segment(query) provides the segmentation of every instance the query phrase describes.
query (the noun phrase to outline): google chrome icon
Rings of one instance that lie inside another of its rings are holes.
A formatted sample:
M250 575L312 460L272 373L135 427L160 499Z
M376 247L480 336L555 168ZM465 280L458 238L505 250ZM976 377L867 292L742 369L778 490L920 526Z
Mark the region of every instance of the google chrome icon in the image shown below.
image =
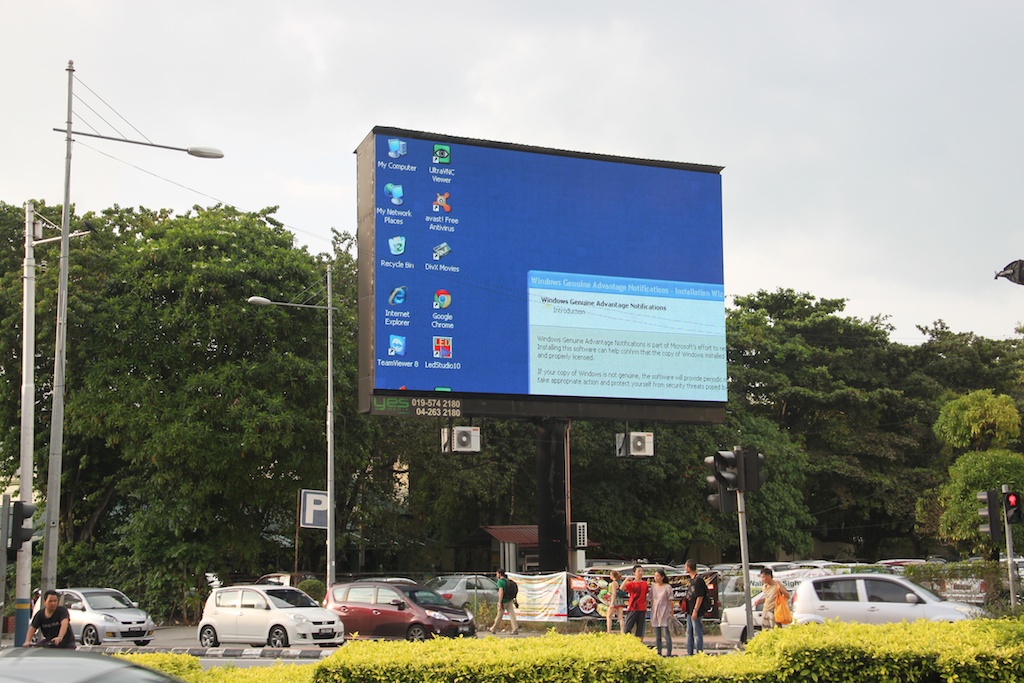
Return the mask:
M452 301L452 296L447 290L439 289L434 293L433 307L436 309L443 309L449 307Z

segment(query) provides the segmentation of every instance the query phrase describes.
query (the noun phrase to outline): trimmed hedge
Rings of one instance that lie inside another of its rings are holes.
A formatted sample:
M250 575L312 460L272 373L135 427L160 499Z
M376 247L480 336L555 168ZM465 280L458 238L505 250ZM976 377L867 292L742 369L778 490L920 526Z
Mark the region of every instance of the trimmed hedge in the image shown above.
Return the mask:
M748 644L745 652L663 659L635 638L601 633L572 635L549 633L542 637L513 639L438 639L422 642L386 641L352 641L319 663L248 668L216 667L203 672L195 658L187 655L123 655L126 659L179 676L188 683L716 683L725 682L776 683L1013 683L1024 680L1024 621L1016 618L938 623L924 622L877 625L828 623L793 626L761 633Z
M502 683L668 683L661 659L636 638L602 634L582 635L563 635L550 632L541 637L514 639L438 639L416 643L370 641L352 642L318 665L313 678L314 683L457 683L471 681L491 681Z

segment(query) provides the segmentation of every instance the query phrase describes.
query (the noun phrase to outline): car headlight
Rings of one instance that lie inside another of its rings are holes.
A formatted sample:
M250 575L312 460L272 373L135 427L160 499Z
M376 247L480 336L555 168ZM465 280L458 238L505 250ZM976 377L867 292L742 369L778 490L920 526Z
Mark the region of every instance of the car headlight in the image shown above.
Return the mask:
M291 620L297 624L307 624L311 621L304 615L298 613L290 612L288 615Z
M116 623L118 620L114 617L108 614L102 614L102 619L107 622L112 622Z
M446 615L440 612L432 610L426 610L426 613L430 618L444 621L448 621L450 619Z

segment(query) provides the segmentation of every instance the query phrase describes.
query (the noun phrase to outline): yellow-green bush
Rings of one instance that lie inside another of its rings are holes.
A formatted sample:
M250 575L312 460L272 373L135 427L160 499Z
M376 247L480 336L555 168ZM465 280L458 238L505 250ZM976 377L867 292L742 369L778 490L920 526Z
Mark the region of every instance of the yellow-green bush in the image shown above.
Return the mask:
M313 683L457 683L471 681L492 681L504 683L667 683L661 658L636 639L602 634L568 635L549 633L542 637L513 639L437 639L418 643L396 642L352 642L316 666Z
M157 653L147 654L134 653L130 654L118 654L113 656L136 664L167 673L187 680L189 676L202 671L199 660L195 657L184 654L173 654Z
M182 654L144 654L135 653L113 655L140 665L179 677L187 683L312 683L313 675L317 663L297 664L277 663L271 666L260 665L243 668L232 666L216 666L206 670L202 669L198 657Z
M825 680L831 683L873 683L887 681L972 681L1015 682L1024 678L1024 626L1019 621L1005 620L994 621L972 620L953 623L924 622L874 625L832 622L789 627L761 634L750 642L744 657L775 659L777 681Z
M246 668L216 667L202 671L196 658L185 655L121 655L126 659L177 675L188 683L719 683L723 682L798 683L1009 683L1024 680L1024 620L1004 619L938 623L923 622L879 625L829 623L786 627L759 634L742 653L664 659L634 638L600 633L573 635L551 633L539 638L438 639L415 643L400 641L354 641L318 663Z

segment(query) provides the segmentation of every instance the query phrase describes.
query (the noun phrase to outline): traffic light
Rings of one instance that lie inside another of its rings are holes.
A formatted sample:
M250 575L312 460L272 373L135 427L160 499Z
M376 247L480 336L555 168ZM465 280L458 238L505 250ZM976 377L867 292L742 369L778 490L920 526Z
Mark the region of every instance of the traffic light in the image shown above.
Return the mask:
M725 514L733 513L737 512L737 497L736 492L727 488L717 481L713 481L712 487L718 491L708 496L707 500L712 507ZM708 478L713 480L713 476Z
M979 531L991 537L993 543L997 548L1002 547L1005 541L1004 524L1000 513L1002 508L1001 492L995 488L985 491L981 491L976 494L976 499L984 505L978 512L985 522L979 526Z
M766 473L763 467L765 456L750 449L746 449L742 453L740 472L740 485L741 489L747 492L757 492L766 481Z
M713 475L708 477L708 482L713 485L717 482L724 487L735 490L741 488L740 468L742 464L741 451L738 447L731 451L718 451L715 455L705 458L705 463Z
M1021 523L1024 518L1022 507L1021 495L1016 492L1008 492L1003 498L1003 508L1005 519L1008 524Z
M16 560L17 554L23 543L31 539L34 531L31 524L31 519L36 509L35 505L21 501L14 501L10 518L10 546L7 553L8 561L12 562ZM26 528L25 521L30 522Z

